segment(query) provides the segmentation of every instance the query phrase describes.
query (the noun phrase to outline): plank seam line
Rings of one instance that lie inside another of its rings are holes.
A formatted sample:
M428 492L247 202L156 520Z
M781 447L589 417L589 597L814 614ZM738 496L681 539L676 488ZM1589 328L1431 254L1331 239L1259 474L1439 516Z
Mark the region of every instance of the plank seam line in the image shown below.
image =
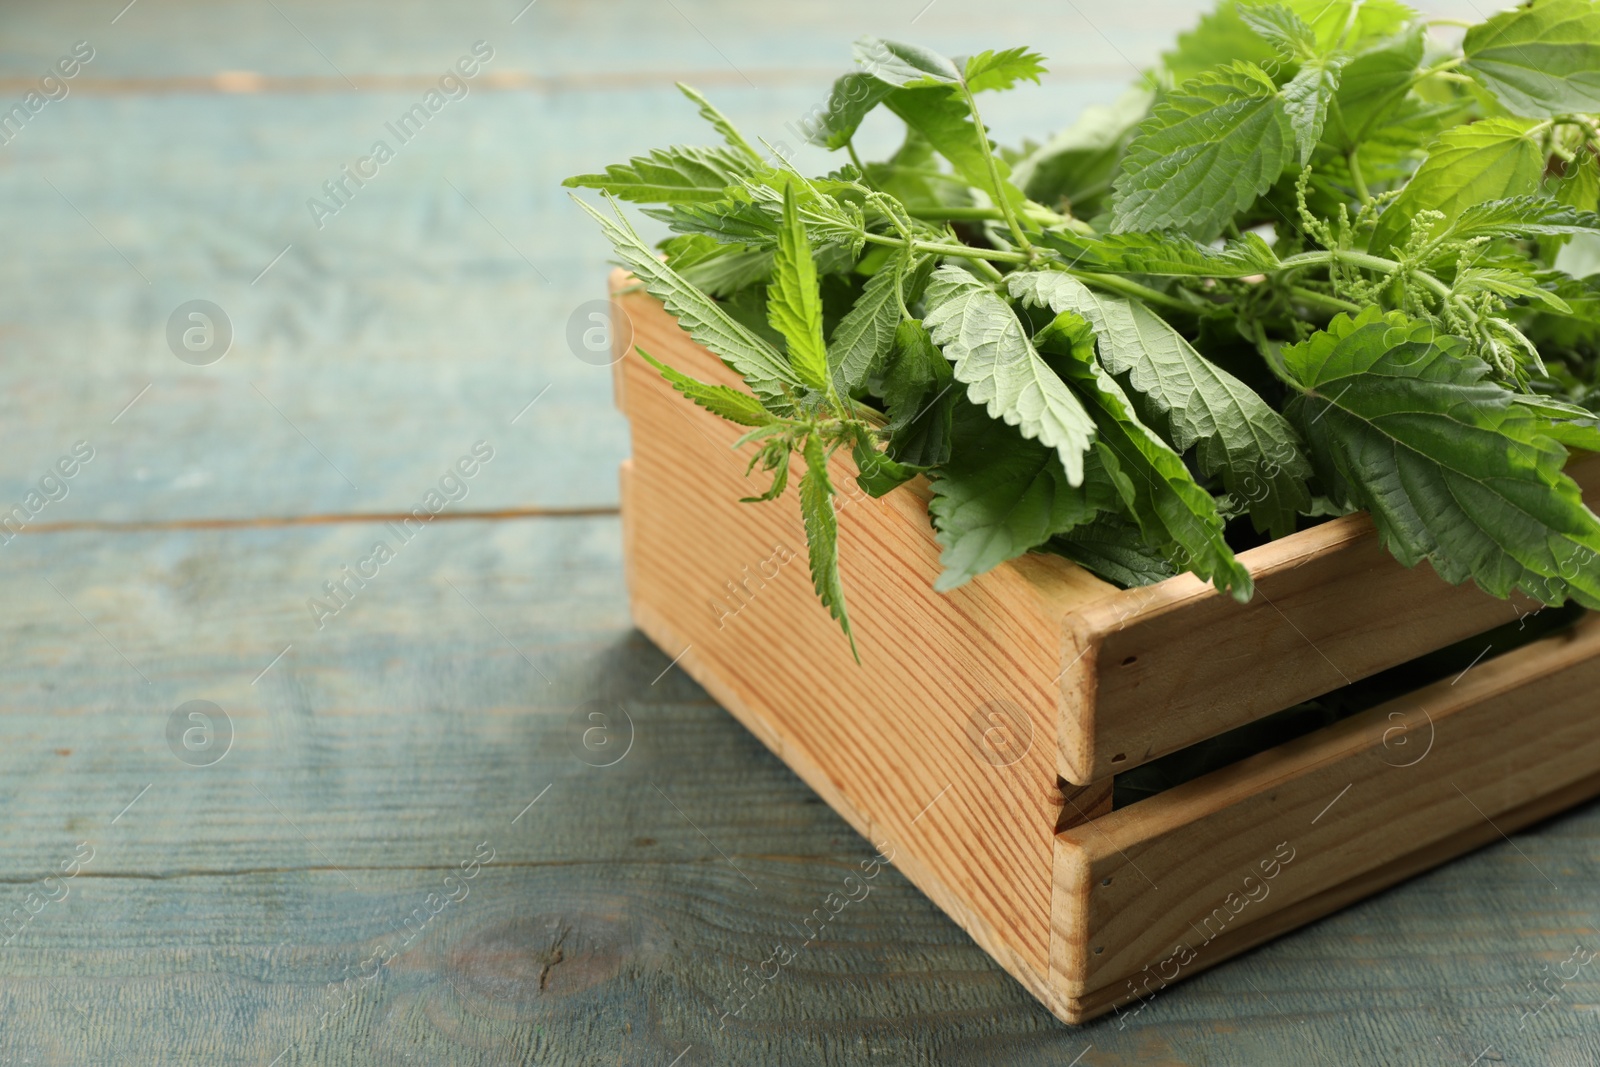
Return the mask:
M14 532L29 535L84 531L129 532L192 529L268 528L314 525L360 524L414 520L416 516L410 512L354 512L244 518L234 518L112 521L86 520L31 524ZM430 515L429 521L493 521L534 518L576 518L615 517L621 514L618 505L576 505L567 507L537 507L445 512Z

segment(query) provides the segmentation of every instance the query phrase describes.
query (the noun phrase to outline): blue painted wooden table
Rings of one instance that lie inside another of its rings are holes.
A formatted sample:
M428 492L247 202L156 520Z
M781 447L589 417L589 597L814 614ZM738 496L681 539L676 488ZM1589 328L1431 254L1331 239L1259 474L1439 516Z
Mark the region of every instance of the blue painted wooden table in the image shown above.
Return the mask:
M793 123L822 99L859 33L911 38L952 53L1029 42L1055 59L1055 74L992 108L1000 141L1044 136L1090 102L1105 102L1197 12L1197 0L1143 0L1118 6L955 0L767 6L712 0L318 4L304 0L99 0L10 6L0 16L0 105L24 104L0 150L7 247L0 278L0 503L25 507L0 549L0 1064L1083 1064L1591 1064L1600 1062L1600 967L1565 978L1574 946L1600 950L1600 808L1582 809L1368 901L1163 994L1136 1015L1075 1029L1059 1025L893 870L752 998L746 980L871 849L629 625L620 568L614 468L629 447L605 371L574 356L567 331L603 293L606 249L556 183L664 141L703 137L672 82L698 83L752 134L796 144ZM232 336L192 334L182 305L211 302ZM443 97L422 128L389 129L433 90ZM439 516L403 529L396 517L421 504ZM60 58L73 77L42 82Z

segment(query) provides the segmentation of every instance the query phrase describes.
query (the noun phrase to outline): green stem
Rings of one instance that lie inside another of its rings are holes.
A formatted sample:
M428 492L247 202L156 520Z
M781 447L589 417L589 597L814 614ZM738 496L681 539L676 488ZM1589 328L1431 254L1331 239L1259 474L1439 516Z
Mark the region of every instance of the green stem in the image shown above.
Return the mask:
M970 206L949 206L951 207L908 208L907 213L914 219L939 222L960 221L1005 221L1006 215L996 208ZM1061 215L1041 207L1024 209L1024 217L1044 225L1062 225L1086 236L1094 236L1094 231L1088 224L1070 216Z
M1409 268L1398 262L1367 254L1346 250L1325 250L1304 253L1281 260L1279 270L1285 272L1301 268L1341 262L1360 268L1387 274L1402 272L1419 281L1443 300L1449 300L1452 291L1446 284L1427 272L1414 268Z
M1320 307L1326 310L1358 313L1361 309L1360 305L1328 294L1298 286L1289 286L1287 290L1291 296L1303 303Z
M858 155L852 140L847 140L845 144L849 157L858 171L865 177L866 169Z
M1147 303L1158 305L1192 314L1197 310L1194 306L1169 295L1119 276L1057 267L1066 273L1092 286L1123 295L1136 297Z
M910 241L909 246L912 250L926 254L955 256L972 260L982 260L1005 263L1024 264L1031 262L1030 256L1021 252L1005 250L978 248L965 245L918 241ZM867 232L862 235L865 242L895 247L908 247L908 242L903 239Z
M1348 165L1355 190L1363 204L1371 204L1373 199L1369 191L1359 164L1357 148L1351 148L1346 155Z
M1025 252L1031 251L1032 246L1025 233L1005 192L998 166L973 94L963 78L961 87L974 123L989 174L995 198L1001 209L1018 247Z
M992 282L1000 282L1004 280L1004 276L990 263L981 259L973 259L968 261L978 272Z

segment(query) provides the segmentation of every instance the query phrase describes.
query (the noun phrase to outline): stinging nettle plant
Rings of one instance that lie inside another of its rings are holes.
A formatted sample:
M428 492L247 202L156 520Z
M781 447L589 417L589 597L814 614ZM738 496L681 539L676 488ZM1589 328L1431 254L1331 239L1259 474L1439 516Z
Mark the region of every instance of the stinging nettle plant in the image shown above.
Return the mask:
M704 97L682 86L725 144L664 149L565 182L643 205L675 235L651 248L626 221L589 207L626 267L704 345L744 378L750 393L696 381L640 353L687 399L749 430L738 443L772 480L754 502L780 498L795 467L816 592L849 636L829 456L848 449L863 490L877 497L925 473L947 590L1029 550L1056 551L1120 586L1145 585L1187 570L1243 601L1253 589L1235 550L1359 508L1370 512L1385 546L1407 567L1425 560L1450 583L1472 580L1491 594L1600 608L1600 523L1564 469L1570 449L1600 451L1600 5L1594 0L1539 0L1469 27L1453 50L1397 0L1227 2L1204 19L1117 105L1092 109L1046 144L996 150L979 114L979 96L1040 79L1044 59L1022 47L953 60L914 46L865 38L809 134L850 161L813 179L755 148ZM904 141L888 160L862 163L852 142L864 118L883 108L905 125Z

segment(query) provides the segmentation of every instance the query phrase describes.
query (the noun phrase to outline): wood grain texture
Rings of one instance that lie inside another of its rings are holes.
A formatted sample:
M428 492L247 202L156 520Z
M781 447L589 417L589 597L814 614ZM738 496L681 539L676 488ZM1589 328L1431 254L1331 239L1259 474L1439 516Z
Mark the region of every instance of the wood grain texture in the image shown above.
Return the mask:
M1058 889L1069 901L1056 909L1053 976L1069 1017L1080 1019L1141 996L1383 886L1600 792L1600 723L1594 715L1594 694L1600 687L1600 621L1588 619L1574 629L1499 657L1446 680L1062 834L1058 856Z

